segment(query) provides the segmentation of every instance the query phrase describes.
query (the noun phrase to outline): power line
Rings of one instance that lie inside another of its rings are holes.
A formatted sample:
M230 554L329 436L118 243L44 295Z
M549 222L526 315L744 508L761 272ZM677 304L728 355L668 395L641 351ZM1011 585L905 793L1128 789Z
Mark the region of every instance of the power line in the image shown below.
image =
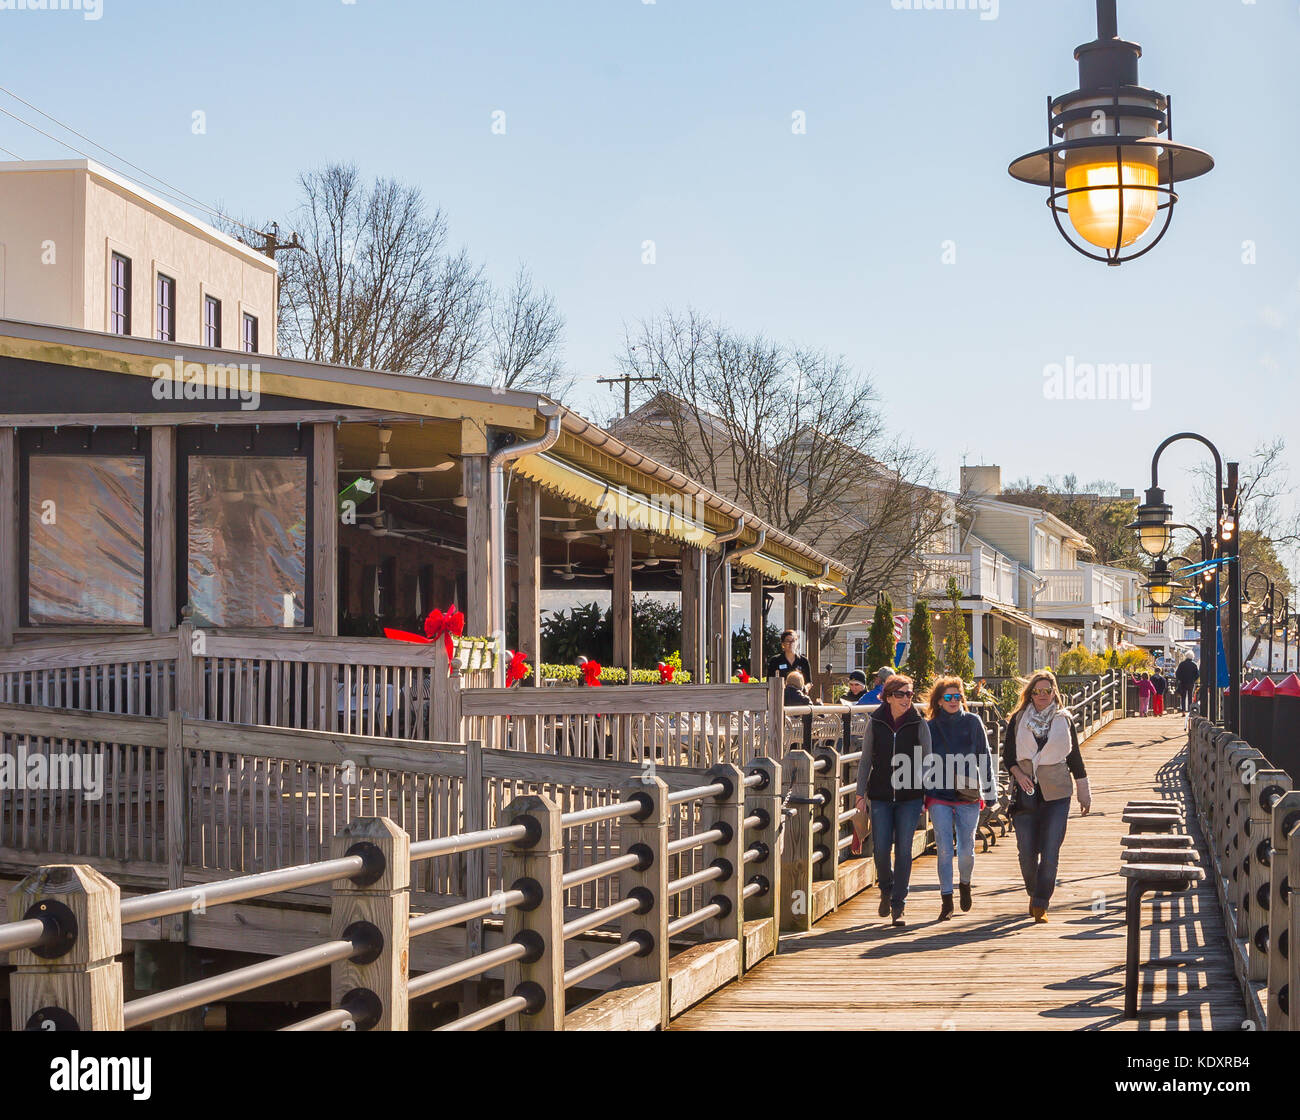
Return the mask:
M173 201L196 206L208 214L230 222L258 236L265 237L264 233L212 207L120 156L23 99L5 87L0 86L0 91L101 151L166 188L159 192ZM45 137L87 159L95 158L64 140L49 133L0 106L0 112ZM156 186L147 189L157 190ZM149 186L141 182L140 186Z
M0 147L0 151L16 160L22 162L22 158L15 153L6 148Z

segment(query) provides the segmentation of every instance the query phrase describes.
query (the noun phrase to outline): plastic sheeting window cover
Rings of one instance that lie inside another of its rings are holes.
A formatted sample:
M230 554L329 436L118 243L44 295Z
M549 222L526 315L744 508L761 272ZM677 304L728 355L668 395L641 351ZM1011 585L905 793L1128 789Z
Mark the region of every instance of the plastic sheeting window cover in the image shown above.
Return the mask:
M96 624L143 625L145 621L145 461L143 457L32 455L29 461L29 517L28 616L31 624Z
M188 590L194 621L201 625L263 627L304 626L305 620L307 465L304 458L190 456L188 471Z

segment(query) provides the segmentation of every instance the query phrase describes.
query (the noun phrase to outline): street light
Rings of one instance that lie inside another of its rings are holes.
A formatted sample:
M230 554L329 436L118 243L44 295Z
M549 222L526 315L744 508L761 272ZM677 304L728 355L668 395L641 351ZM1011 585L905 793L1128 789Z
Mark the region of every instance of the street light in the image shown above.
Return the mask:
M1205 151L1172 142L1171 98L1137 84L1141 46L1118 38L1116 0L1097 0L1098 39L1075 48L1074 56L1079 65L1079 89L1048 101L1048 146L1014 160L1008 171L1017 180L1050 189L1047 201L1058 229L1070 245L1088 258L1116 266L1150 251L1167 233L1177 199L1174 183L1204 175L1214 167L1214 160ZM1147 234L1162 209L1165 217L1154 237L1140 250L1124 255L1123 251ZM1077 237L1070 236L1060 218L1064 210Z
M1257 577L1264 580L1267 588L1264 598L1267 602L1267 607L1261 607L1257 620L1260 627L1267 624L1268 630L1268 673L1273 672L1273 653L1274 631L1273 621L1276 607L1275 601L1276 593L1276 586L1266 573L1255 569L1243 578L1243 593L1248 595L1250 581Z
M1154 607L1165 607L1171 604L1176 585L1165 561L1161 559L1156 562L1149 574L1146 588Z
M1164 623L1170 618L1172 610L1171 606L1167 604L1162 605L1153 603L1152 610L1153 619L1158 623Z
M1238 463L1228 463L1226 485L1223 460L1216 446L1204 436L1190 432L1181 432L1167 438L1157 448L1152 459L1150 488L1146 491L1144 503L1138 507L1136 520L1128 526L1138 533L1139 545L1148 555L1159 557L1167 550L1173 533L1172 511L1159 484L1158 471L1160 456L1167 447L1180 440L1191 440L1202 443L1212 454L1215 465L1216 534L1215 551L1221 556L1228 575L1228 625L1224 641L1229 673L1228 703L1224 721L1228 730L1240 734L1241 640L1242 619L1241 576L1238 560L1239 547L1236 535L1239 512ZM1218 692L1216 643L1203 650L1202 671L1207 699ZM1210 599L1216 605L1215 634L1220 629L1217 623L1218 589L1217 571ZM1202 538L1203 553L1208 551L1208 534Z

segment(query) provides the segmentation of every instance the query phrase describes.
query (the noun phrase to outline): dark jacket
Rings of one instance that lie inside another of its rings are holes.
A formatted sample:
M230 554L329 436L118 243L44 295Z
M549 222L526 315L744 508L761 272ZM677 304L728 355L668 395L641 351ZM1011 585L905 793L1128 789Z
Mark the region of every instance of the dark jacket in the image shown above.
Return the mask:
M896 731L887 720L888 704L881 704L866 721L862 758L858 771L857 795L873 801L908 801L920 799L924 794L925 757L931 752L931 740L929 726L915 707L909 709Z
M797 706L798 707L813 705L813 700L808 693L796 689L787 684L784 689L784 705L787 707Z
M810 682L812 676L810 664L805 656L797 655L792 663L788 662L785 654L782 652L767 660L767 675L769 679L778 675L784 678L791 670L800 671L806 683Z
M1065 761L1072 776L1077 780L1084 780L1087 776L1079 745L1077 730L1072 719L1069 719L1069 731L1072 748ZM1020 713L1016 713L1009 718L1004 732L1002 755L1002 761L1008 772L1017 761L1015 740L1016 728ZM1040 747L1046 743L1046 737L1040 739L1034 736Z
M1193 660L1188 659L1181 662L1175 670L1175 679L1179 688L1189 690L1195 687L1200 678L1200 670Z
M954 778L967 776L979 780L984 801L989 804L997 800L996 765L983 722L973 713L962 711L951 716L941 710L929 723L933 754L937 762L932 768L932 778L927 781L926 794L940 801L954 802L959 800L952 782Z
M1168 681L1161 673L1157 672L1151 678L1151 682L1155 689L1156 694L1163 696L1168 692Z

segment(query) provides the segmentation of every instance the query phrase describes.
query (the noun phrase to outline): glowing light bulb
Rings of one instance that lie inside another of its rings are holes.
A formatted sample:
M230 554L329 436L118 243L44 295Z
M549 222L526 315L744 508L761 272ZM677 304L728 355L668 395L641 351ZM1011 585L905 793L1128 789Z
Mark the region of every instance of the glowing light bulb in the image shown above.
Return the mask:
M1113 250L1131 245L1149 229L1157 213L1159 176L1155 154L1129 146L1123 149L1122 161L1118 163L1113 149L1089 148L1068 152L1066 159L1066 181L1067 195L1068 215L1075 229L1084 240L1098 247ZM1124 187L1121 206L1120 182ZM1122 180L1118 170L1122 165Z

